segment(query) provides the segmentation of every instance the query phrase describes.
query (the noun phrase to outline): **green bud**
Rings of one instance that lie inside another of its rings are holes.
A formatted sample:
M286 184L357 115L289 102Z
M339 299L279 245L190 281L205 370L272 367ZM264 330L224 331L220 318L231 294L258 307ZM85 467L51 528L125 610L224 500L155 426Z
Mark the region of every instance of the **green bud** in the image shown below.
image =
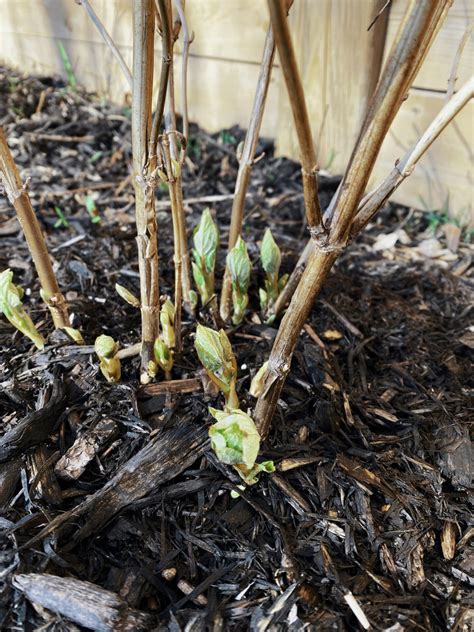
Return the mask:
M260 463L256 463L253 467L249 469L241 465L235 467L247 485L252 485L258 483L258 475L263 472L268 473L272 473L275 471L275 467L273 461L267 461Z
M198 324L196 332L195 347L199 358L210 378L219 388L223 392L226 399L226 405L234 408L238 406L238 401L235 389L237 377L237 364L228 338L224 330L216 331Z
M84 345L86 343L85 342L80 331L77 329L70 327L65 327L63 328L66 333L76 344L80 345Z
M96 353L100 359L104 358L109 359L113 357L117 353L118 349L118 345L111 336L101 335L96 338L95 342L94 347Z
M140 300L126 288L116 282L115 287L116 291L121 298L134 307L140 308Z
M0 275L0 310L14 327L30 339L38 349L44 349L44 339L37 330L31 319L25 310L22 304L23 290L12 282L13 272L9 269L5 269Z
M268 303L268 296L266 291L262 288L260 288L259 291L259 297L261 309L262 311L266 311L266 310Z
M109 358L101 357L99 367L102 373L108 382L112 383L116 383L120 381L121 373L121 367L120 360L116 357Z
M171 160L173 176L176 179L180 177L181 173L181 168L180 164L177 160L173 159Z
M263 391L264 384L268 371L268 361L266 361L257 372L252 380L251 385L249 390L250 394L254 397L259 397Z
M165 378L170 380L174 359L172 350L169 348L164 340L160 338L157 338L154 343L153 350L156 363L158 364L165 373Z
M175 333L174 329L175 307L170 299L166 299L161 308L160 313L160 322L162 330L162 338L168 348L175 348Z
M250 277L252 268L246 245L243 239L239 236L236 244L227 255L226 261L231 277L233 285L238 288L243 294L247 291L250 281Z
M274 239L270 229L266 229L261 245L260 254L262 266L266 273L270 275L278 275L281 263L281 255L280 250Z
M209 207L203 211L200 222L194 231L193 238L195 248L198 260L197 263L205 264L205 271L209 273L213 272L214 268L216 255L219 243L219 235L217 227L213 220Z

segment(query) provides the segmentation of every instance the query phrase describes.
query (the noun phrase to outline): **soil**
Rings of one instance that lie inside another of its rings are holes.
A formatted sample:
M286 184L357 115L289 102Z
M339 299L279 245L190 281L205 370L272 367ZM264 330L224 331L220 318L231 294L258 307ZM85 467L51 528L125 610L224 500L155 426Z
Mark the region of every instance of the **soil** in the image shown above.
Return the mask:
M470 246L461 240L453 252L447 248L440 216L388 205L360 239L341 256L302 334L262 458L274 460L277 470L234 498L230 494L240 482L233 471L216 460L207 442L208 407L223 404L206 385L193 346L194 319L185 316L183 352L176 358L172 386L138 387L138 357L122 360L122 381L115 385L104 382L91 347L99 333L110 334L124 347L139 342L140 313L115 294L115 282L139 294L131 178L130 111L68 87L58 79L20 76L0 67L0 118L17 162L29 184L30 196L47 238L58 279L88 346L77 347L52 327L20 228L6 198L0 199L0 269L12 268L15 282L25 289L25 306L49 343L40 353L2 317L0 325L0 626L7 630L303 630L354 630L369 625L376 630L468 630L472 623L474 568L472 509L472 412L473 284ZM254 168L243 231L255 268L248 314L243 325L228 330L239 364L239 392L244 410L256 403L248 392L251 378L267 357L277 329L261 322L257 296L264 279L258 265L258 244L269 225L283 253L283 270L290 272L306 240L299 164L273 155L273 143L262 139L257 154L265 154ZM189 232L206 206L211 206L226 244L237 165L235 153L245 133L237 128L210 135L192 125L184 185ZM172 294L172 229L166 187L157 190L162 293ZM321 175L321 200L326 207L340 180ZM88 215L84 196L93 197L97 211ZM221 279L226 249L220 248L217 279ZM213 327L211 316L203 310L197 319Z

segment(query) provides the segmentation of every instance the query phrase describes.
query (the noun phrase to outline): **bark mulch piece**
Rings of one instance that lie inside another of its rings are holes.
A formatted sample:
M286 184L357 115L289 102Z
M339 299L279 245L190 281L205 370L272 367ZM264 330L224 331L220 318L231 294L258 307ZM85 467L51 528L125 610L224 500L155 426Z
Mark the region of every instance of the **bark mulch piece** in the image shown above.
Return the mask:
M0 269L10 267L26 292L25 305L49 342L41 353L0 319L0 626L6 629L105 630L355 630L469 630L473 614L472 452L472 251L464 241L453 254L426 215L389 204L365 235L343 254L302 333L263 457L274 460L278 471L232 498L240 482L232 470L219 463L208 447L209 406L222 403L203 376L193 348L194 321L184 318L184 350L177 358L172 383L138 387L138 358L124 358L121 384L104 383L91 347L99 333L111 334L124 347L138 342L140 314L115 294L116 281L139 293L134 229L129 110L105 103L80 90L73 92L57 79L21 76L0 67L0 117L16 159L28 181L32 202L44 229L60 282L88 346L78 347L53 329L39 296L36 276L14 213L5 199L0 199ZM272 143L262 139L258 152L266 155L254 168L243 231L255 268L249 312L244 324L228 331L239 362L239 391L244 409L255 404L248 392L251 378L267 357L276 331L260 321L257 295L263 277L258 265L258 242L269 225L282 250L284 271L290 271L306 239L299 165L273 155ZM226 243L237 164L234 152L244 133L235 128L210 136L192 125L184 188L189 230L209 204L220 222L222 243ZM172 229L165 186L157 192L162 292L172 292ZM321 175L321 204L326 207L340 180ZM223 271L225 251L218 258L218 279ZM213 325L205 311L198 318Z

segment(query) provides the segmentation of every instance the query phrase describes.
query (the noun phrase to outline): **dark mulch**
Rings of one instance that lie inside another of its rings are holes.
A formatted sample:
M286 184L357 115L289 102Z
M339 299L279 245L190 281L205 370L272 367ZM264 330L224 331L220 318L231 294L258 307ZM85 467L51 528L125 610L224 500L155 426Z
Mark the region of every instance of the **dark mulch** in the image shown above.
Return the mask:
M205 432L211 420L206 407L220 403L196 385L194 393L145 395L137 386L138 359L123 360L123 381L117 385L105 384L90 348L76 348L56 332L39 298L36 276L12 209L2 198L0 268L10 267L27 294L26 305L50 343L39 353L2 318L0 322L0 405L3 435L0 450L0 625L9 630L37 629L74 630L78 620L93 629L228 630L351 630L360 628L349 602L352 596L375 630L468 630L473 604L468 590L474 579L472 508L472 456L469 431L472 420L472 283L468 245L462 245L457 256L442 248L436 261L426 258L419 242L426 236L427 219L415 212L404 225L404 244L379 251L372 247L378 235L399 230L408 210L389 205L375 225L341 257L302 335L263 456L274 460L278 470L235 499L229 496L238 479L210 453ZM17 161L29 178L31 198L48 238L60 283L88 345L101 333L112 334L124 346L138 342L139 313L115 295L116 281L138 293L132 186L129 179L130 111L69 91L56 79L21 77L0 68L0 122L5 128ZM258 240L269 225L283 251L283 267L290 271L305 240L299 165L273 155L272 143L263 140L258 150L266 155L255 168L243 231L257 270ZM235 149L244 132L236 128L211 136L192 126L184 198L223 197L210 204L220 222L222 241L226 240L236 169ZM257 289L263 278L258 270L251 291L251 309L244 325L229 332L239 363L242 407L254 405L248 390L251 377L267 356L276 330L258 320ZM160 189L158 214L163 292L171 292L171 226L166 191ZM193 321L185 321L184 352L177 358L174 379L196 378L200 369L192 345ZM64 478L64 454L75 443L73 460L91 450L90 460L73 480ZM94 196L101 221L93 224L85 209L84 195ZM322 177L322 204L327 204L339 180ZM195 225L206 201L188 203L189 228ZM65 216L69 226L55 228L57 206Z

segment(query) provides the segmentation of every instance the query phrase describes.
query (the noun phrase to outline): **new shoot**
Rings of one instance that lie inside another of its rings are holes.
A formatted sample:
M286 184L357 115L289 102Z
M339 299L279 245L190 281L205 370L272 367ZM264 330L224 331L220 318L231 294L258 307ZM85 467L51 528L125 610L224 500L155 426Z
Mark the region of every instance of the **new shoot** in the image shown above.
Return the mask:
M13 272L9 269L5 269L0 275L0 310L13 326L31 340L39 350L44 348L44 339L38 331L22 305L22 299L24 294L23 289L13 283Z
M160 313L161 335L155 340L154 347L154 355L156 364L164 371L166 380L170 380L174 359L174 350L176 342L174 326L175 312L175 308L171 300L167 298L163 304Z
M265 281L265 289L261 288L259 291L261 309L264 314L268 314L277 300L279 295L285 286L288 279L287 273L280 278L279 273L281 262L281 253L279 248L274 239L270 229L267 229L262 240L260 252L260 260L266 276Z
M228 338L223 329L218 332L204 326L198 324L196 333L195 346L200 361L204 367L209 377L218 387L224 394L226 410L239 409L239 402L236 391L237 371L237 363Z
M119 381L121 376L121 366L120 361L116 354L117 354L119 346L111 336L104 335L100 335L95 342L94 348L100 362L99 367L102 373L108 382L115 383Z
M203 211L200 222L194 231L193 237L194 245L192 252L193 259L192 266L193 276L201 298L202 305L206 305L210 301L214 294L215 276L214 271L217 251L219 244L219 233L217 227L212 218L209 207Z
M252 267L251 263L244 240L239 236L236 245L231 250L227 256L226 263L230 274L232 286L232 295L233 311L232 322L235 326L242 322L249 299L247 291L250 283L250 278Z

